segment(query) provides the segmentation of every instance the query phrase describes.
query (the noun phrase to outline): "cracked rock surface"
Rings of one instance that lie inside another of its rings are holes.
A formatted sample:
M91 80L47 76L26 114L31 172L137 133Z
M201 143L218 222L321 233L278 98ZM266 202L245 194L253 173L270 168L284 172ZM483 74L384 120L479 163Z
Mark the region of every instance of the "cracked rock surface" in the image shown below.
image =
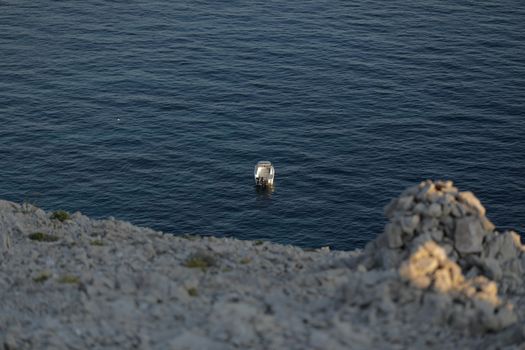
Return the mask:
M485 215L485 209L472 192L461 192L449 181L425 181L406 190L384 209L388 220L384 231L363 250L347 251L309 250L266 242L195 236L177 237L115 220L94 220L76 212L63 222L35 207L0 200L0 345L7 349L79 349L94 348L117 349L392 349L449 348L522 349L525 342L525 290L524 286L525 254L518 233L498 231Z

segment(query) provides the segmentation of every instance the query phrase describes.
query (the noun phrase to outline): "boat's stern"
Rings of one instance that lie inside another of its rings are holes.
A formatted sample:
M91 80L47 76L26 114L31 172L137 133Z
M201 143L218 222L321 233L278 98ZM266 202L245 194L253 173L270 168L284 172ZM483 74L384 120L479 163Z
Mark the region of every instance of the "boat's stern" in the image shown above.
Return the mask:
M267 161L259 161L255 167L254 171L255 185L261 187L269 187L273 186L274 182L275 174L275 170L271 162Z

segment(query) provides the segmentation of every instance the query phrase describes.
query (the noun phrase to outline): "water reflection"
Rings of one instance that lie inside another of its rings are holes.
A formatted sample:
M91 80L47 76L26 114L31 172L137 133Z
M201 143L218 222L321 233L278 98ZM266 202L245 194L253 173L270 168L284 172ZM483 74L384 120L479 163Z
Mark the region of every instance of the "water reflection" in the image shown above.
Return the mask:
M275 186L262 188L263 187L257 186L253 186L255 187L255 191L257 196L257 200L269 200L272 198L272 194L273 194L275 190Z

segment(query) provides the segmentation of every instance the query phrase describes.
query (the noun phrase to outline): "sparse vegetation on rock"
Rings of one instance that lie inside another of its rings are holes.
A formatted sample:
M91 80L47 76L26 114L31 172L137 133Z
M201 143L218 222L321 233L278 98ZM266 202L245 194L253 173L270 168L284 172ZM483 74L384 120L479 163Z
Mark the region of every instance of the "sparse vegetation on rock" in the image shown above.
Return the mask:
M103 246L104 244L102 240L91 240L90 243L90 245L95 246Z
M54 235L48 234L41 232L36 232L29 235L29 239L36 241L45 242L54 242L59 240L59 238L58 237Z
M33 281L37 283L42 283L48 280L51 276L51 275L48 271L44 271L40 273L35 277L34 276Z
M62 275L58 280L59 283L66 284L76 284L80 283L80 279L78 276L72 275Z
M216 259L212 256L208 254L204 253L196 253L187 258L184 263L184 266L190 268L198 268L205 269L214 266L216 263Z
M50 218L53 220L57 220L61 222L63 222L70 219L70 217L69 213L63 210L59 210L53 212Z
M188 295L192 297L194 297L198 296L198 292L197 288L193 287L191 287L187 289Z

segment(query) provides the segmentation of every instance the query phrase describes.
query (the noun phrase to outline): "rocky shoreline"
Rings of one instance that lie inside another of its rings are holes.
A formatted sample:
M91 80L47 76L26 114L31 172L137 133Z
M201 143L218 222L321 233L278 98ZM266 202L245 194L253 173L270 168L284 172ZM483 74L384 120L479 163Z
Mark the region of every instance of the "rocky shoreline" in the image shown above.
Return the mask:
M451 182L426 181L405 191L384 209L388 222L383 233L361 250L349 251L309 250L266 242L195 236L179 237L115 220L93 220L79 213L46 212L31 205L0 201L0 344L6 349L79 349L94 348L117 349L364 349L448 348L525 349L525 288L523 280L525 268L525 248L515 232L498 232L486 216L485 209L472 193L459 191Z

